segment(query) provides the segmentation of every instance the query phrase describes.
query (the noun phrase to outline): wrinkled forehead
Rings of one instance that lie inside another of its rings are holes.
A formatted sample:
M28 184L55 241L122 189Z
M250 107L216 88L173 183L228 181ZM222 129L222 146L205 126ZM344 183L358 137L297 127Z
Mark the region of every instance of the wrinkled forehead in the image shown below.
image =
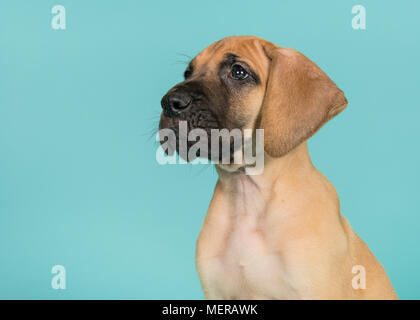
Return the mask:
M269 67L269 61L265 53L264 48L265 40L249 36L237 36L235 37L228 37L214 43L207 47L194 58L191 63L192 67L197 70L204 69L213 70L217 70L221 63L222 63L228 59L233 55L237 57L238 61L246 62L256 73L265 78Z

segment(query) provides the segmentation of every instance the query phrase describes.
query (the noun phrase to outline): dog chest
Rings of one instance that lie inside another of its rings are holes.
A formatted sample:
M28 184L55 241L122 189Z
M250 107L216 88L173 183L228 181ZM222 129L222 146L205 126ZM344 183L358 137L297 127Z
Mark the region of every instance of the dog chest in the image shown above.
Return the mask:
M235 225L233 232L226 236L225 244L217 256L202 260L197 260L197 265L203 288L208 298L213 299L279 299L296 295L295 291L290 285L288 280L290 277L286 271L286 267L281 256L275 252L270 252L264 241L264 234L257 228L251 216L249 219L243 218L240 223Z

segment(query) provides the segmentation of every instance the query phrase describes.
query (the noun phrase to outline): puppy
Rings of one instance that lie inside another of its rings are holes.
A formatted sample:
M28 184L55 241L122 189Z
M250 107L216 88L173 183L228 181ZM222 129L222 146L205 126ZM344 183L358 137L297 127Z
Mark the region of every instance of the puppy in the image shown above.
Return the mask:
M302 54L292 49L281 47L254 36L238 36L223 39L209 46L192 60L185 72L185 80L174 87L163 97L160 129L173 129L179 139L179 122L186 121L188 131L199 128L210 134L215 129L264 129L264 171L258 175L248 175L245 170L249 165L245 163L233 164L215 164L219 177L210 206L197 242L196 264L205 297L209 299L396 299L397 297L384 269L365 244L355 233L340 212L340 206L336 191L329 181L312 165L306 142L324 124L343 110L348 105L344 94L319 67ZM175 148L179 152L179 143Z

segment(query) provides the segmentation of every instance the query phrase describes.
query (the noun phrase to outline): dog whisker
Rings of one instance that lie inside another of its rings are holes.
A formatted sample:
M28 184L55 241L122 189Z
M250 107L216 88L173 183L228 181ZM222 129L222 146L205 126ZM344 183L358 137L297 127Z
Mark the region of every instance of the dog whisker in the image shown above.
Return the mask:
M177 52L176 54L179 55L186 57L190 60L192 60L192 57L187 54Z

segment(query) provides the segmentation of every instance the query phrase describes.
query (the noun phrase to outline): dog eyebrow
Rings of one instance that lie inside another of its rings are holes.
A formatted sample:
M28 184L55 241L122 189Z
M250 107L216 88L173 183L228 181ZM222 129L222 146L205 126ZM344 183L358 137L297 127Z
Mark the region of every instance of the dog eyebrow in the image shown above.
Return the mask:
M232 53L226 53L224 57L224 59L221 64L221 67L229 66L233 64L238 61L238 56Z
M236 55L232 53L227 53L224 55L224 59L220 62L219 66L219 70L221 70L225 68L231 67L235 62L237 62L239 57Z

